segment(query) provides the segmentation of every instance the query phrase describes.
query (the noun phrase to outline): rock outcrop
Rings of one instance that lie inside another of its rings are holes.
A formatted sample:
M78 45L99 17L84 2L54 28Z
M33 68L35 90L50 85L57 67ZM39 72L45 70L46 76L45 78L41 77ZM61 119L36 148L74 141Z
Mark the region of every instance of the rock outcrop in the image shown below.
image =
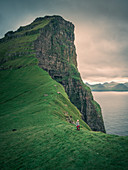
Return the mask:
M93 99L93 97L89 88L83 83L77 68L77 63L76 56L77 58L74 42L74 25L70 22L65 21L62 17L58 16L54 16L52 17L48 17L46 18L51 18L51 21L41 30L40 35L36 41L35 41L34 45L36 52L36 57L38 58L40 67L48 72L51 76L54 79L63 85L67 94L68 94L69 98L74 105L79 109L83 116L83 120L90 126L92 130L105 132L104 124L102 116L100 107Z

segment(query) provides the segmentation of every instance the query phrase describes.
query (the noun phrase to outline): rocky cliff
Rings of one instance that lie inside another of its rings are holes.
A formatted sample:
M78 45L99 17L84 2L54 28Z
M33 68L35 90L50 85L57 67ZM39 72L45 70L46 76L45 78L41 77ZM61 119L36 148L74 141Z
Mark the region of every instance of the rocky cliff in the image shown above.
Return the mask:
M74 25L71 23L66 21L61 17L57 16L52 18L52 19L46 27L42 30L40 35L36 41L35 41L34 45L36 52L36 57L38 58L39 62L39 66L48 72L51 76L54 79L63 85L72 103L79 109L83 116L83 118L87 124L91 127L92 130L101 131L105 132L105 130L101 112L100 106L94 101L90 90L82 81L79 73L77 67L77 63L76 52L74 42Z
M43 18L38 18L31 24L25 27L21 27L15 32L9 31L5 36L5 38L1 39L1 42L4 43L3 48L3 52L4 50L4 46L6 46L6 41L10 40L10 43L15 38L18 42L15 46L8 48L8 52L4 52L2 53L3 58L1 60L2 66L0 69L6 69L6 62L13 59L17 57L17 58L22 56L31 58L33 61L33 57L38 59L38 66L45 70L50 74L52 78L63 85L67 94L68 94L69 98L74 105L79 109L83 116L83 120L90 126L92 130L105 132L104 124L101 112L100 106L94 101L89 87L88 87L83 83L77 68L77 57L74 42L74 26L71 22L65 21L62 17L58 16L47 16ZM20 36L20 42L17 40ZM19 64L19 67L22 67L22 64ZM24 45L24 50L22 49Z

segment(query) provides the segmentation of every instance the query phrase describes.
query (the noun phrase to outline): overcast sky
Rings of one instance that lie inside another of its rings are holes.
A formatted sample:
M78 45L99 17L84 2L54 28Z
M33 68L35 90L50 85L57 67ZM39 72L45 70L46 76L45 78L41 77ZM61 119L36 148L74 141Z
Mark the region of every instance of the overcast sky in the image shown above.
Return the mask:
M128 81L128 0L0 0L0 37L3 37L6 32L10 30L15 30L19 27L31 23L36 17L48 15L61 15L65 19L71 21L75 26L75 41L77 53L78 68L84 81L91 82L89 83L95 82L116 81L123 82Z

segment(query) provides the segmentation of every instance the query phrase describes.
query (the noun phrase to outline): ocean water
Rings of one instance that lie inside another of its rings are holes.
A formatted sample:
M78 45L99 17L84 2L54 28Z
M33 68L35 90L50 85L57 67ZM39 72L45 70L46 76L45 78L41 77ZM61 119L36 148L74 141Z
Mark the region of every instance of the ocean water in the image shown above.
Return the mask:
M104 122L107 134L113 134L123 136L128 136L128 92L92 92L93 94L94 99L100 104L102 111Z

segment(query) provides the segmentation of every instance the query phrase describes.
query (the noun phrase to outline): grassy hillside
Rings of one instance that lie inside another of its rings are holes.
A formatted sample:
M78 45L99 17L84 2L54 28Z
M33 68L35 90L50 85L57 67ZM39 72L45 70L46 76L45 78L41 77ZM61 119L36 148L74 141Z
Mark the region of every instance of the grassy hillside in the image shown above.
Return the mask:
M51 78L48 73L38 67L38 61L35 57L35 52L33 46L33 41L37 39L39 31L43 26L47 25L49 21L39 19L38 20L40 24L36 21L31 26L21 27L17 32L13 33L11 38L6 35L5 39L0 41L0 169L39 169L43 170L66 169L72 170L77 169L98 169L96 170L105 169L127 169L128 137L121 137L112 135L108 135L100 132L93 132L81 118L81 114L75 106L70 101L62 86ZM74 123L78 118L80 121L81 130L77 131ZM71 72L74 72L74 66L73 64ZM78 75L73 75L76 80Z
M35 65L31 67L31 65L23 68L10 70L4 70L0 72L1 81L0 83L1 87L0 96L1 101L0 128L0 168L3 169L79 169L127 169L127 149L128 137L120 137L112 135L108 135L98 132L94 132L90 131L88 126L81 120L81 115L74 105L71 104L62 86L53 80L51 78L47 73ZM75 122L78 119L80 119L81 130L77 132L75 125L68 122L70 120Z

